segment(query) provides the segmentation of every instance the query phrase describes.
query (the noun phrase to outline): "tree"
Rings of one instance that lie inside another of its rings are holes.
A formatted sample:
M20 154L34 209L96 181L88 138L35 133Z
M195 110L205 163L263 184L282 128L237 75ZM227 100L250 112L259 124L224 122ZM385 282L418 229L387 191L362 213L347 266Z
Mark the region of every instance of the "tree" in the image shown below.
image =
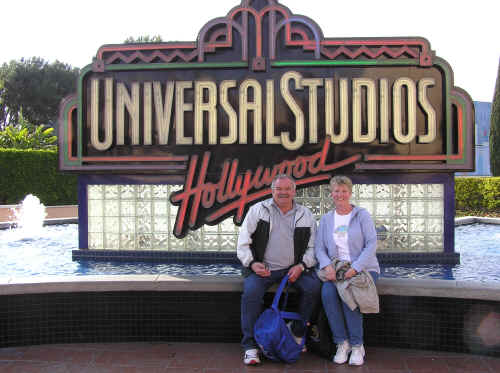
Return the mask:
M143 43L158 43L163 41L161 36L159 35L149 36L151 35L146 35L144 36L140 36L137 38L135 38L131 36L127 38L124 42L124 44Z
M21 112L19 115L19 124L6 126L4 130L0 130L0 148L31 149L57 149L56 141L58 137L53 135L54 129L50 127L46 127L42 125L37 126L30 123L26 120Z
M25 119L29 122L35 124L41 124L54 125L57 119L60 100L75 91L79 70L57 60L50 64L37 56L30 59L4 63L0 68L0 128L19 122L19 114L21 110Z
M493 99L490 123L490 166L491 172L493 176L500 176L500 59L496 82L494 95Z

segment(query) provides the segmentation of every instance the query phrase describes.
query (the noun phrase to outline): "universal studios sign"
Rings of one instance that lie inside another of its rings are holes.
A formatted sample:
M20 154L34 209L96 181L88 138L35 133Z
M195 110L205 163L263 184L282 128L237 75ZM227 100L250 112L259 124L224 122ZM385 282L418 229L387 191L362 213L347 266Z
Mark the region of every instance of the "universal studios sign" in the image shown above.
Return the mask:
M287 173L295 177L299 186L326 183L332 171L353 172L415 171L448 172L473 170L473 104L467 93L453 85L453 73L447 62L436 56L424 38L325 38L317 24L308 18L296 15L275 0L244 0L224 17L209 21L200 31L196 42L111 45L101 46L93 63L81 71L77 94L63 100L60 113L60 170L80 173L163 174L170 181L181 181L185 188L171 196L171 202L179 206L174 233L179 238L204 224L215 224L231 215L238 225L250 205L270 195L270 182L276 173Z

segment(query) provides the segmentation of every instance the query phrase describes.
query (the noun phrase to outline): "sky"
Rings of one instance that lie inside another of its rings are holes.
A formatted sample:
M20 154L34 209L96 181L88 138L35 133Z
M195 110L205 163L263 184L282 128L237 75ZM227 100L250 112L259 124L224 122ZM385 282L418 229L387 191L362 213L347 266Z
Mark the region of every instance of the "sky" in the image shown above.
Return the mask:
M91 63L99 47L106 44L120 44L129 36L160 35L164 41L194 41L203 25L212 19L225 16L231 8L240 4L240 0L154 0L133 1L129 0L90 0L75 2L56 0L4 0L2 4L2 18L1 23L3 34L0 38L0 63L38 56L50 62L57 60L81 68ZM454 71L455 85L466 90L474 101L492 102L500 58L500 30L498 26L500 10L500 0L477 0L466 2L451 0L420 0L411 2L399 0L366 0L346 1L324 0L280 0L295 14L304 15L314 20L321 28L325 37L394 37L417 36L426 38L437 55L447 61Z

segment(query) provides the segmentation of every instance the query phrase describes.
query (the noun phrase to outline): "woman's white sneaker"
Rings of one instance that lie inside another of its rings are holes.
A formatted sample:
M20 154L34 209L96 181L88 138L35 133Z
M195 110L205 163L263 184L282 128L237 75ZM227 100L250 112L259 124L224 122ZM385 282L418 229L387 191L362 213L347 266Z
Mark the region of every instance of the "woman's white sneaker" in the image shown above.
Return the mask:
M352 350L349 362L350 365L363 365L364 363L365 350L363 345L358 345L360 346L352 346Z
M247 365L255 365L260 364L259 352L258 349L248 349L250 350L246 350L244 356L244 364Z
M345 341L339 344L337 344L337 350L335 355L332 361L338 364L344 364L348 359L349 354L351 351L351 347L348 341L346 339Z

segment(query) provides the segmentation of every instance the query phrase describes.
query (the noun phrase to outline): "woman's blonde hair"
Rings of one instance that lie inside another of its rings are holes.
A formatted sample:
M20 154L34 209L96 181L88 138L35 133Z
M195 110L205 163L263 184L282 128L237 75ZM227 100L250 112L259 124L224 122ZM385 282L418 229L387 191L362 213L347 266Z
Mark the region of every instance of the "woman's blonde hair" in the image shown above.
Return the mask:
M338 176L333 176L330 180L330 188L333 189L334 187L334 185L346 185L350 191L351 193L352 191L353 185L352 181L349 177L341 175L336 175Z

